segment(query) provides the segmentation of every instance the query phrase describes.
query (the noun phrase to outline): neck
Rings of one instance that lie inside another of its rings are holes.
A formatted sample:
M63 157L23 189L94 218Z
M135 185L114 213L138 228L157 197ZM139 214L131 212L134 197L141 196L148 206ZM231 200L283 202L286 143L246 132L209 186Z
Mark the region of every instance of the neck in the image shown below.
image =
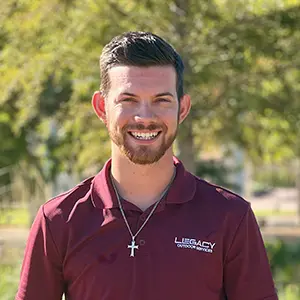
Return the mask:
M128 160L128 158L123 155L115 155L112 151L112 158L111 171L114 182L120 196L138 207L143 211L160 199L161 195L170 183L175 171L175 167L173 161L173 153L170 148L163 157L156 163L149 165L141 165L135 164Z

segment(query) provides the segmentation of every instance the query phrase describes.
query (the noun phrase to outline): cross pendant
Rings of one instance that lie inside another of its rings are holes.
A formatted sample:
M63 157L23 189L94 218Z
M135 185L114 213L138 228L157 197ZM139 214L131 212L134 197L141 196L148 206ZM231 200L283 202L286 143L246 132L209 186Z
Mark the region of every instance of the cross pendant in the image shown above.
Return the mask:
M131 250L130 257L134 257L135 255L135 251L134 253L135 249L137 249L140 247L137 245L135 245L135 241L133 237L131 244L132 245L128 245L128 248L132 249Z

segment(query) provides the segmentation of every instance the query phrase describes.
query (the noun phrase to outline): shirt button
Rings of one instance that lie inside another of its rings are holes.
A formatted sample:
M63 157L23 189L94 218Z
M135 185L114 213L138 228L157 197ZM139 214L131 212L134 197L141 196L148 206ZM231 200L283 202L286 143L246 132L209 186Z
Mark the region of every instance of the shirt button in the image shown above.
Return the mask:
M141 246L145 245L145 240L141 239L139 242L139 243Z
M145 221L146 220L146 216L144 215L143 214L140 218L141 221Z

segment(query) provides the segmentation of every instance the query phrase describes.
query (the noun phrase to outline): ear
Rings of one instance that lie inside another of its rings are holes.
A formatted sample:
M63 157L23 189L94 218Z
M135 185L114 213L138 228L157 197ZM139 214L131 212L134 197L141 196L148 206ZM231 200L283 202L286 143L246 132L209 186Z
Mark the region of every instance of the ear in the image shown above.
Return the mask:
M92 100L92 105L95 112L98 117L102 120L105 125L107 124L107 121L105 107L105 101L104 97L100 91L96 91L93 95Z
M185 119L188 115L190 111L191 107L191 99L189 95L188 94L184 94L179 103L179 124L181 124Z

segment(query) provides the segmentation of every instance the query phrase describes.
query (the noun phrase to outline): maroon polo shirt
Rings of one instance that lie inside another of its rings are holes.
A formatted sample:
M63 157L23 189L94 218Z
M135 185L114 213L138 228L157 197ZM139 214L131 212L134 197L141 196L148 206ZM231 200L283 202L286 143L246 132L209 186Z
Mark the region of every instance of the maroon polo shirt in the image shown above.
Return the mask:
M47 202L41 206L30 232L26 248L19 288L16 300L59 300L64 292L69 300L181 300L185 299L214 300L273 300L277 298L264 245L256 220L248 202L237 195L217 186L212 185L194 176L185 170L181 162L174 158L177 171L176 177L169 191L136 239L139 248L135 252L135 257L130 257L128 246L131 242L131 237L121 215L109 176L111 161L107 162L103 169L93 178L88 179L69 191ZM148 208L145 212L124 199L123 204L129 224L134 234L140 227L153 207Z

